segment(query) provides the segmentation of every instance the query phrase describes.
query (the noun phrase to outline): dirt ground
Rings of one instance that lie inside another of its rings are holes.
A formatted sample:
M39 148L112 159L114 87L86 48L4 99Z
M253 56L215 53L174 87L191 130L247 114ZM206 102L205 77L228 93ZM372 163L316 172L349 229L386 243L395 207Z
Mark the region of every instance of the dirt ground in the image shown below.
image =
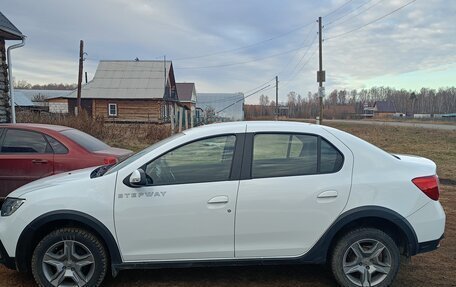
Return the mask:
M437 251L416 256L402 266L393 286L456 286L456 132L427 130L416 128L374 127L357 125L337 124L331 124L336 127L350 132L375 144L390 152L414 154L429 158L437 162L439 175L441 182L441 202L444 207L447 217L445 238ZM306 286L310 287L337 286L329 270L322 266L301 265L297 266L232 267L148 270L122 271L116 279L109 278L105 281L104 286L120 287L129 286L155 286L159 287L180 286L184 287L197 286L248 286L252 287L281 286ZM12 271L0 266L0 286L35 286L32 277Z

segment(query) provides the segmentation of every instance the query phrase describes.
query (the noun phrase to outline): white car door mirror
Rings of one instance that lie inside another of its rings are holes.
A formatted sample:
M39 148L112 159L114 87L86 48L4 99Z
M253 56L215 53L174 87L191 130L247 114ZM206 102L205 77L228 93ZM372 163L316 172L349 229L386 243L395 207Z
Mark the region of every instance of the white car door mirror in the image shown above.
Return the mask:
M130 176L129 181L130 185L134 187L138 187L147 185L147 181L145 172L141 169L136 169Z

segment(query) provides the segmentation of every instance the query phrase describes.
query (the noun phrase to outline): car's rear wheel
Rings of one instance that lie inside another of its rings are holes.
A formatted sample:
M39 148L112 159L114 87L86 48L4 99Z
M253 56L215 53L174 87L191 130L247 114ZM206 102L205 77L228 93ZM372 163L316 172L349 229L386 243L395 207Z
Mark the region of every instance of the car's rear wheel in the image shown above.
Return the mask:
M85 286L99 286L104 279L107 269L107 258L105 249L99 239L94 235L86 230L74 228L63 228L54 231L47 235L39 242L34 251L31 262L32 272L37 284L44 287L71 286L76 286L80 287Z
M362 228L351 231L339 239L333 250L331 260L331 265L334 276L340 285L352 287L357 286L380 287L389 286L392 282L397 274L400 264L400 255L399 250L394 240L386 233L380 230L372 228Z

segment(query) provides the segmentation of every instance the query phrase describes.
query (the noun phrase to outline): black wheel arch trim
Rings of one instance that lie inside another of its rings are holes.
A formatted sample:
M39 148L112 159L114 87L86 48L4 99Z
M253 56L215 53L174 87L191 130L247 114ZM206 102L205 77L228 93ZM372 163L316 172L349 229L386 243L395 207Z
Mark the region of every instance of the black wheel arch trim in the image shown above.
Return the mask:
M328 253L332 243L337 233L349 224L357 220L365 218L373 218L386 220L393 224L405 234L407 241L407 248L408 256L412 256L418 254L418 240L415 231L407 219L398 213L390 209L378 206L365 206L361 207L355 208L341 214L317 242L302 258L306 261L316 263L325 263L327 258Z
M18 271L25 272L29 271L28 263L32 252L32 240L36 231L40 228L51 222L56 221L67 220L77 222L87 226L97 232L98 234L104 242L108 250L107 250L110 256L111 264L120 264L122 261L120 251L116 241L113 235L106 226L97 219L88 214L72 210L58 210L43 214L31 222L22 232L19 238L16 248L16 264Z

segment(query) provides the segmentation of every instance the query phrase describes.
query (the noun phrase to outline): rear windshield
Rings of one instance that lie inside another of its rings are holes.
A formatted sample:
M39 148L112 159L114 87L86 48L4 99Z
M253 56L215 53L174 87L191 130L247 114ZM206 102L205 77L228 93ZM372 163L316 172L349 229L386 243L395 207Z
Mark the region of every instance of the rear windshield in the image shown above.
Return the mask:
M108 149L110 147L108 145L94 137L81 131L74 129L71 129L67 130L61 131L61 135L62 134L78 144L87 150L93 152L104 150Z

